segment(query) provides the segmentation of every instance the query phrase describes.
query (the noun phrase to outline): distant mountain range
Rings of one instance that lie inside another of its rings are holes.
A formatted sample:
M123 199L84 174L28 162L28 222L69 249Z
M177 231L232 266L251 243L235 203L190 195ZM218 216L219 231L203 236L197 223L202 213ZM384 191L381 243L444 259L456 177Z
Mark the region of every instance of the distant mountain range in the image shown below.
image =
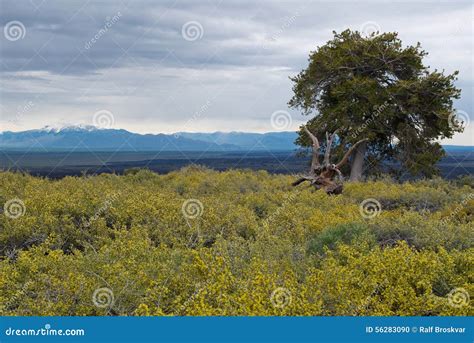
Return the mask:
M286 132L270 132L262 134L260 133L234 132L195 133L183 132L176 133L177 136L209 143L214 143L220 145L231 145L236 146L241 150L276 150L283 151L296 149L297 147L294 143L297 137L296 132Z
M139 134L120 129L103 129L92 126L79 126L70 126L59 128L46 127L42 129L17 132L6 131L0 133L0 150L60 151L222 151L290 151L298 148L294 143L297 136L297 132L276 132L262 133L228 132L200 133L180 132L173 134ZM463 152L474 151L474 146L463 146L445 145L444 148L448 151Z
M183 132L172 134L139 134L120 129L102 129L92 126L69 126L61 128L46 127L42 129L17 132L6 131L0 133L0 150L11 150L84 151L208 151L244 151L253 150L284 151L297 149L294 143L297 136L295 132L248 133L238 132L193 133Z

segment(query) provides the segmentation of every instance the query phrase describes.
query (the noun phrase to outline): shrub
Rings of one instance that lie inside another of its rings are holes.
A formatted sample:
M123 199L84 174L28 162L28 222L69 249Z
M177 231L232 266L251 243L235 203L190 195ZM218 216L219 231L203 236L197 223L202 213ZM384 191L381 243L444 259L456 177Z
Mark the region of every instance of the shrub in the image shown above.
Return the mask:
M330 227L325 229L309 240L307 252L311 254L316 254L323 255L325 248L332 250L336 248L337 244L346 244L361 245L365 243L371 245L375 244L375 236L369 231L367 226L357 223L349 223L347 224L342 224L335 227Z
M0 315L473 315L472 305L450 306L449 295L458 288L473 296L474 238L472 187L438 179L399 184L387 180L362 183L348 183L342 196L331 196L303 187L291 188L292 176L237 170L218 172L197 166L163 175L144 170L130 172L123 176L108 174L89 177L68 177L55 181L12 172L0 172L0 191L1 209L11 199L21 199L26 211L17 218L10 218L6 212L0 215ZM374 198L382 202L382 211L372 218L364 218L360 212L360 204L366 198ZM114 302L104 308L93 303L95 291L106 288L111 290ZM196 205L195 211L182 209L188 200Z

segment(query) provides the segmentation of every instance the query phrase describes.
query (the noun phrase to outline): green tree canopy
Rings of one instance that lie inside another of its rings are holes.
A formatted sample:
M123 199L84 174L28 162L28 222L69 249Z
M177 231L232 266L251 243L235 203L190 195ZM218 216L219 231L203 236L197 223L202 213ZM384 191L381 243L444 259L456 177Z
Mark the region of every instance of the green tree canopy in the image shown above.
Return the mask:
M369 138L368 144L361 145L353 158L351 178L359 179L363 170L354 170L355 160L361 158L370 161L370 171L376 170L382 160L397 161L401 170L406 170L413 174L431 175L437 172L435 164L444 154L444 150L436 140L453 137L454 132L462 132L462 126L453 119L453 100L460 98L460 90L454 86L458 72L449 75L437 70L431 71L423 63L423 59L427 54L420 45L403 47L397 33L375 33L366 37L355 31L347 30L339 34L334 31L334 38L310 53L308 67L292 78L294 95L289 103L290 107L301 109L305 115L315 116L307 122L310 130L322 138L326 131L332 132L339 128L339 152L347 144L352 144L362 138ZM297 143L303 146L310 146L310 140L301 128Z

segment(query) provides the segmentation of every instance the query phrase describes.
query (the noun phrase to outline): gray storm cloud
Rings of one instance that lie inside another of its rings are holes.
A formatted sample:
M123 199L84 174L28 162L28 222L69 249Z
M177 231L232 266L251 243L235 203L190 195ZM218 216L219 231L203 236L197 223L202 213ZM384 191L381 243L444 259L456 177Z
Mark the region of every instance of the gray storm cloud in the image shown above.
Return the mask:
M292 119L288 129L295 129L308 118L286 108L292 85L288 78L306 66L309 52L331 38L333 30L379 28L383 31L398 31L405 44L413 44L420 41L429 54L427 62L432 68L461 71L458 86L463 89L463 97L455 106L473 118L472 19L472 2L330 2L308 1L292 2L248 1L120 1L98 2L76 1L9 1L1 0L0 21L2 25L0 70L1 130L21 130L57 124L91 124L94 112L106 109L114 114L115 126L137 132L213 131L272 131L271 115L276 111L288 111ZM5 33L6 25L16 20L24 25L24 37L12 41ZM456 137L450 144L473 144L472 124L463 134Z

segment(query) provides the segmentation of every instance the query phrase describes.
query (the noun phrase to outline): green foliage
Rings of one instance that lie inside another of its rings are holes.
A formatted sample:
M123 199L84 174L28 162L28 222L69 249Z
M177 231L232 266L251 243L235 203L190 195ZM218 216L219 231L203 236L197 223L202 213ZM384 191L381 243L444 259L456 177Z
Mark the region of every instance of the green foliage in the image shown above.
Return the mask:
M312 239L309 241L308 252L311 253L317 253L321 255L324 253L324 249L326 248L334 250L338 244L362 245L366 243L370 244L375 243L375 236L369 232L368 227L359 223L349 223L331 227L325 228Z
M470 186L438 179L399 184L387 180L347 184L341 196L329 196L309 188L291 188L292 176L246 171L218 172L198 167L191 167L165 175L159 175L146 170L134 171L122 176L105 174L92 177L67 177L56 181L7 172L0 173L0 198L2 207L11 199L21 199L25 206L25 213L16 219L0 214L0 315L473 315L472 304L459 307L450 305L449 293L458 287L473 295L474 267L473 229L474 197ZM383 210L372 219L361 216L360 203L367 198L378 199ZM103 287L113 291L113 302L103 308L93 303L94 293ZM198 211L194 218L183 216L183 204L192 199ZM271 295L283 290L287 300L279 305Z
M394 160L400 162L398 169L416 174L432 175L436 173L435 163L443 156L444 151L437 141L441 138L451 138L455 132L462 132L462 127L453 121L453 100L460 98L460 90L454 86L458 72L446 76L437 70L431 71L423 63L423 59L427 54L419 45L403 47L397 33L373 34L367 37L362 36L359 32L347 30L341 33L334 32L334 38L310 54L308 67L292 79L294 94L288 105L302 110L305 115L318 114L308 122L310 128L319 138L323 138L326 131L333 132L337 129L341 142L334 153L340 156L346 145L364 138L369 138L368 157L371 162L371 170L377 171L375 163L385 160ZM302 129L297 143L303 146L311 146L308 138Z

